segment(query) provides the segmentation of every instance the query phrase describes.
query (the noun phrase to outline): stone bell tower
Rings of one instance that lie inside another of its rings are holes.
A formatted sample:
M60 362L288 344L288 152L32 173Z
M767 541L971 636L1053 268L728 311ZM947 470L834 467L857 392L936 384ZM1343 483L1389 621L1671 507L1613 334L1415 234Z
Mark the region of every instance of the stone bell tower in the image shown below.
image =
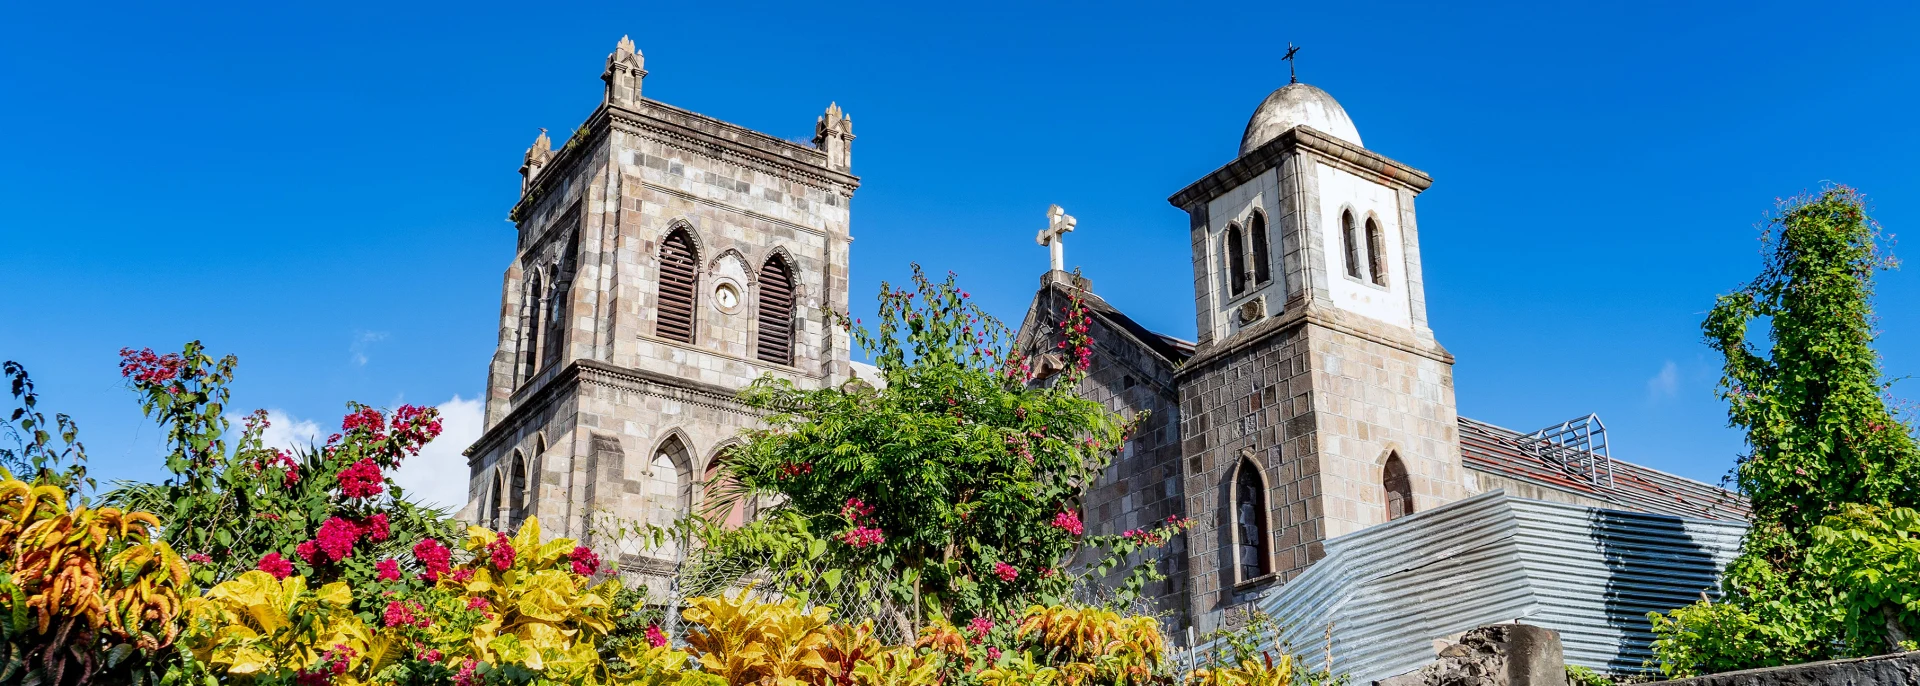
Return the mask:
M544 130L523 158L523 189L510 214L517 238L504 273L497 350L489 366L485 433L468 451L471 499L462 516L495 527L510 527L535 514L554 535L591 535L597 517L665 524L699 507L718 463L743 429L760 427L760 414L738 403L738 391L769 375L803 388L822 388L848 379L850 340L834 316L847 308L851 198L860 183L850 170L851 123L836 105L818 119L813 145L767 135L642 96L644 59L632 41L623 37L605 61L603 101L556 151ZM659 571L675 553L669 549L620 561L629 571Z
M1233 610L1283 583L1321 557L1324 540L1464 497L1452 381L1452 357L1436 342L1426 320L1414 199L1432 183L1428 175L1365 148L1349 116L1331 96L1314 86L1294 83L1273 92L1252 115L1236 158L1168 199L1189 214L1198 332L1195 354L1179 371L1186 508L1195 522L1188 539L1191 616L1200 631L1233 621Z

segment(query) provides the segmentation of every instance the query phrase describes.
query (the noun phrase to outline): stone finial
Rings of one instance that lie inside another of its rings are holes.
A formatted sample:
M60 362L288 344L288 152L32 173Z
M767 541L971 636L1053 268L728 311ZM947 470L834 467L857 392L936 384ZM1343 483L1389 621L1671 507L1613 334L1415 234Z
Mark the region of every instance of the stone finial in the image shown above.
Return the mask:
M613 105L630 106L640 102L642 82L646 73L644 66L644 57L629 36L622 36L614 52L609 55L602 79L606 84L606 102Z
M523 179L523 192L530 187L544 166L549 162L553 155L551 141L545 128L541 128L540 133L526 152L523 165L520 169Z
M826 111L818 120L816 126L816 134L813 140L815 147L823 151L828 155L830 167L842 171L850 170L851 162L850 144L854 138L851 119L835 103L831 103Z

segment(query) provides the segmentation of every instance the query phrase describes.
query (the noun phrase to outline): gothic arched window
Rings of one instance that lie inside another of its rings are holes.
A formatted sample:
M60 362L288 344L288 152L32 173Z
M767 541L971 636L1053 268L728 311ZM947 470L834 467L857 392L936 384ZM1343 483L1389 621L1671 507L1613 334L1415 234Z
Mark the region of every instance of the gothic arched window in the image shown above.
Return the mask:
M1229 224L1226 236L1228 259L1230 274L1229 280L1230 294L1235 297L1241 294L1246 290L1246 280L1247 272L1244 239L1241 227L1237 224Z
M508 483L506 491L507 499L505 511L506 517L506 529L511 530L516 529L525 516L525 510L528 504L526 495L527 483L527 460L516 450L512 455L508 468Z
M1267 221L1262 212L1257 209L1253 213L1249 226L1252 248L1252 261L1253 281L1255 285L1263 285L1271 280Z
M684 343L693 343L695 338L696 270L698 255L692 238L685 227L673 229L663 243L660 255L658 311L656 333L659 337Z
M679 436L675 435L663 442L652 457L646 484L644 510L646 523L662 527L669 527L690 511L691 452ZM678 541L668 541L658 551L670 557L678 552Z
M500 528L497 519L500 508L500 501L503 496L502 470L497 468L492 471L492 477L489 483L484 486L482 495L480 499L478 516L480 525L490 528Z
M703 506L703 513L709 517L718 515L721 523L728 529L740 527L753 518L751 493L743 492L738 482L725 473L724 466L733 455L733 447L717 452L706 468L703 480L705 490L704 501L720 506L723 500L731 500L724 513Z
M795 301L791 269L783 257L777 254L767 260L759 272L758 291L756 356L762 361L790 366L793 362L793 316Z
M542 280L537 272L529 277L525 291L523 310L525 314L521 319L519 378L522 382L532 379L538 365L538 330L541 324L541 300L543 295Z
M1396 453L1390 453L1383 470L1383 485L1386 496L1386 516L1389 521L1411 514L1415 511L1410 477L1402 461Z
M1371 281L1376 285L1387 286L1387 275L1386 252L1382 231L1378 223L1370 216L1365 223L1365 230L1369 256L1368 264Z
M1353 216L1350 211L1342 213L1341 224L1341 231L1342 243L1345 261L1344 265L1348 276L1359 278L1361 274L1361 261L1359 251L1359 245Z
M1232 503L1233 536L1236 576L1237 583L1254 580L1272 573L1271 557L1268 546L1271 538L1268 528L1268 511L1265 481L1254 461L1248 457L1240 462L1235 476Z

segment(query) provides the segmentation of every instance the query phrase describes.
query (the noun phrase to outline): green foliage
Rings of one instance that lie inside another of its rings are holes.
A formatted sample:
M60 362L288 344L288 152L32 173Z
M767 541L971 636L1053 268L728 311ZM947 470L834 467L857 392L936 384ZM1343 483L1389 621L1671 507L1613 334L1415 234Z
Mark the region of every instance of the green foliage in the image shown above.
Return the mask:
M1615 686L1615 682L1607 676L1589 668L1577 665L1567 665L1565 669L1567 683L1571 686Z
M1722 578L1723 597L1652 617L1657 640L1653 650L1663 672L1676 676L1878 653L1908 645L1916 625L1911 603L1920 591L1910 538L1915 528L1910 508L1920 504L1913 477L1920 464L1911 430L1892 415L1873 342L1873 273L1892 263L1880 253L1878 225L1866 214L1864 199L1853 189L1839 186L1785 202L1764 233L1768 252L1761 275L1740 290L1720 297L1703 325L1707 343L1725 358L1719 396L1729 403L1729 423L1745 432L1748 448L1733 477L1754 510L1742 553ZM1771 345L1763 354L1748 339L1753 331L1764 330Z
M143 411L160 425L167 440L166 466L171 476L161 484L118 483L102 497L107 503L157 512L168 525L161 537L194 560L194 580L209 586L254 568L266 556L275 554L294 563L302 575L317 583L345 580L362 589L375 575L378 560L403 556L423 537L454 541L459 529L441 512L413 504L387 474L440 432L436 410L404 406L391 415L351 402L340 433L332 435L324 445L292 453L264 446L261 438L269 423L263 410L248 415L235 435L226 409L238 360L230 355L215 361L196 340L177 353L158 355L149 350L122 350L121 370L141 399ZM340 559L314 551L330 520L366 530L352 543L353 553ZM376 492L370 494L343 489L342 473L365 460L362 487Z
M91 489L95 482L87 476L85 447L79 442L77 425L65 413L57 413L51 423L39 408L34 385L22 364L8 360L0 369L7 378L13 395L18 405L0 425L0 433L13 442L13 447L0 447L0 467L33 483L53 485L69 493L71 506L86 502L82 489Z
M878 332L856 327L854 337L877 364L887 385L877 391L857 381L836 389L803 390L782 379L763 377L741 395L746 404L769 412L767 429L753 432L729 461L723 479L734 489L711 505L717 512L750 493L777 494L781 503L774 510L799 513L814 529L834 532L819 549L835 568L880 570L901 602L957 622L1005 608L1064 599L1073 582L1062 568L1085 546L1108 551L1101 574L1140 549L1162 544L1181 527L1179 522L1122 536L1084 537L1079 534L1078 501L1136 426L1075 392L1090 353L1085 309L1077 303L1067 309L1058 346L1080 360L1049 384L1037 384L1022 358L1009 350L1007 329L972 304L951 278L935 284L916 270L913 291L881 288ZM1151 566L1133 576L1121 591L1128 601L1156 574Z
M1920 514L1909 508L1881 508L1850 504L1838 514L1829 517L1812 530L1814 543L1807 557L1809 575L1826 580L1834 590L1841 630L1846 644L1854 646L1883 646L1898 650L1916 650L1911 630L1920 626L1920 542Z

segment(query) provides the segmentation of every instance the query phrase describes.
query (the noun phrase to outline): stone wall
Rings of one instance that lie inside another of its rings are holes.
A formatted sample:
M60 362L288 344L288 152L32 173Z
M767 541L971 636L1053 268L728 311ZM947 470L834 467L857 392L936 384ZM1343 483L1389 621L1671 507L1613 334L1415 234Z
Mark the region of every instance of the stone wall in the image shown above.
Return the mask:
M1241 347L1204 361L1191 361L1179 373L1186 506L1194 525L1188 532L1189 599L1193 624L1202 633L1218 628L1226 609L1248 602L1295 575L1321 556L1318 543L1325 538L1316 432L1309 341L1304 331L1297 327L1268 336L1259 345ZM1264 473L1268 511L1269 553L1274 574L1256 579L1240 579L1233 563L1230 502L1236 465L1250 457Z
M545 134L528 153L524 194L512 213L519 231L518 249L503 277L501 334L488 379L486 432L468 452L472 501L463 514L473 520L511 498L502 485L516 454L533 461L537 476L528 508L558 534L582 536L596 516L654 522L698 505L706 470L740 431L758 425L757 415L733 400L738 391L764 374L787 378L802 388L821 388L848 377L849 338L831 317L847 309L850 199L859 182L846 167L852 126L835 107L820 122L821 138L831 151L770 136L640 97L640 58L625 40L609 60L608 97L558 152L548 150ZM685 229L696 243L695 330L692 344L655 336L660 249L665 236ZM789 263L795 288L793 364L768 363L755 356L759 269L776 255ZM660 483L653 459L670 436L678 438L686 454L675 453L674 476ZM720 284L732 284L742 296L737 307L721 308L712 295ZM528 345L538 349L538 364L525 364ZM536 275L547 293L532 293ZM488 523L506 523L503 511Z
M1092 311L1089 333L1094 349L1088 375L1078 387L1081 394L1106 406L1108 410L1130 419L1146 415L1133 437L1100 478L1090 486L1082 505L1088 534L1112 535L1135 529L1152 529L1173 516L1186 516L1180 464L1179 413L1173 363L1125 326L1117 313L1091 293L1080 291ZM1160 571L1169 578L1149 585L1143 590L1157 611L1171 613L1167 629L1175 633L1187 626L1187 539L1182 535L1157 552ZM1023 329L1044 324L1054 334L1032 338L1033 351L1043 353L1059 335L1061 309L1069 304L1068 287L1050 286L1052 279L1045 279ZM1116 569L1107 580L1117 585L1130 568Z

